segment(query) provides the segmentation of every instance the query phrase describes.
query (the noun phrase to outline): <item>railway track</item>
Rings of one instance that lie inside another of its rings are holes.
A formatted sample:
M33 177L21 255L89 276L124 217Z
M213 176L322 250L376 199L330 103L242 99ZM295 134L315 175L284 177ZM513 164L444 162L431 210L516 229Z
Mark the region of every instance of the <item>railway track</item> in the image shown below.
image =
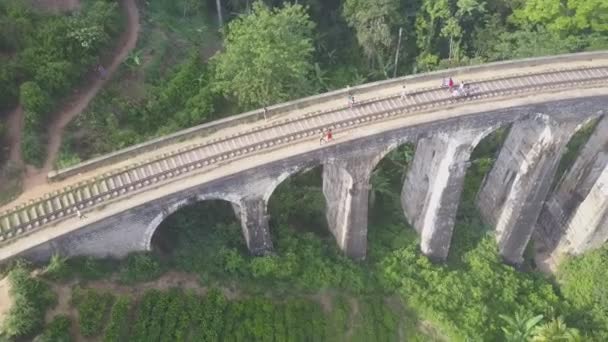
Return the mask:
M344 129L431 109L445 107L456 103L518 95L524 95L548 90L608 83L608 66L554 70L541 73L513 75L509 77L467 81L474 90L469 96L455 98L444 88L425 88L409 94L404 98L397 94L362 101L352 108L345 106L305 114L299 117L280 120L226 137L195 145L111 172L46 195L42 198L3 213L0 217L0 247L49 224L76 215L76 210L83 210L133 192L153 186L184 174L199 172L214 165L274 147L320 136L321 131L326 128Z

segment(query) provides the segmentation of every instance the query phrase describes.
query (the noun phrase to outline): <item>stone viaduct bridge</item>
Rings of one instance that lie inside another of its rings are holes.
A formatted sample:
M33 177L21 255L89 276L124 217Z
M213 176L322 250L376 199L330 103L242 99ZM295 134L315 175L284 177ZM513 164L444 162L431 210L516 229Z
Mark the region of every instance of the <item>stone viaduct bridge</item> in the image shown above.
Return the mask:
M430 257L442 261L448 254L463 183L472 150L487 135L502 126L511 125L508 136L478 194L478 206L485 222L495 228L500 253L507 263L521 263L523 251L534 232L556 253L578 253L603 244L608 236L608 119L603 116L608 109L608 52L593 52L488 64L410 76L327 93L271 107L266 113L259 110L195 127L49 174L50 183L25 194L0 215L0 262L19 255L44 259L52 253L67 255L123 256L132 251L151 249L151 237L164 218L191 202L213 199L230 200L240 218L245 241L252 254L263 254L272 250L268 224L267 203L275 188L291 175L322 164L327 223L343 253L355 259L365 258L367 245L368 199L371 171L388 152L405 143L416 143L416 153L402 189L401 201L405 216L421 236L421 251ZM600 122L572 167L552 186L561 154L572 135L591 119ZM471 84L471 95L455 98L439 85L447 75ZM334 128L335 142L319 145L322 129ZM351 108L346 102L347 92L352 92L358 103ZM408 92L402 96L404 83Z

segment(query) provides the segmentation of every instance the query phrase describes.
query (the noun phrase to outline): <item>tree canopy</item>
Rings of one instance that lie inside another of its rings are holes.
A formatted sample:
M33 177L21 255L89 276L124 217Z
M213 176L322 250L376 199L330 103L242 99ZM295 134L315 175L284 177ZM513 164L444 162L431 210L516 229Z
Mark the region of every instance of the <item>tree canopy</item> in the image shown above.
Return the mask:
M255 2L251 14L238 17L228 25L224 52L215 57L215 80L217 89L226 95L235 98L241 108L250 108L268 105L305 95L311 91L311 82L309 78L313 68L312 57L314 51L313 42L313 31L314 25L303 6L287 4L279 9L271 9L260 2Z

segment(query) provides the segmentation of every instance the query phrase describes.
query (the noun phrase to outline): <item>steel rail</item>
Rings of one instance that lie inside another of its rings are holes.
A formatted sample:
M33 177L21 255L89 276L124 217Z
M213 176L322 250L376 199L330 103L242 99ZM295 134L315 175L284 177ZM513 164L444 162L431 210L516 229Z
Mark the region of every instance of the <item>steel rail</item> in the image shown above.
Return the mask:
M566 88L571 86L590 85L608 80L608 66L551 70L539 73L518 74L507 77L496 77L469 82L478 92L464 98L454 98L442 88L436 87L422 88L402 99L400 94L392 94L359 102L355 107L342 106L323 111L310 112L293 119L278 120L272 123L189 147L114 171L76 185L66 187L63 191L46 194L44 198L18 207L0 216L0 246L40 229L43 225L74 215L77 209L84 209L127 193L186 173L268 148L318 136L324 128L347 128L414 112L458 103L545 90ZM268 133L256 140L255 134ZM252 138L253 143L248 141L247 137ZM221 145L228 145L227 149Z

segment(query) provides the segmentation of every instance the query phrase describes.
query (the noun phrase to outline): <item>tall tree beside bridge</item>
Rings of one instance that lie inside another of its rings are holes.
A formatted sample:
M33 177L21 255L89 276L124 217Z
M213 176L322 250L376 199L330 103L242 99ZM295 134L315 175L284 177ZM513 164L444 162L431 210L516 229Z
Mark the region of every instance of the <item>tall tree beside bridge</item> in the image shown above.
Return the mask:
M241 108L248 109L276 103L307 95L312 91L310 77L313 69L312 60L313 50L313 31L314 25L303 6L287 4L282 8L272 10L259 1L253 4L253 10L251 14L240 17L229 23L225 43L225 51L214 58L217 89L225 95L236 99Z

